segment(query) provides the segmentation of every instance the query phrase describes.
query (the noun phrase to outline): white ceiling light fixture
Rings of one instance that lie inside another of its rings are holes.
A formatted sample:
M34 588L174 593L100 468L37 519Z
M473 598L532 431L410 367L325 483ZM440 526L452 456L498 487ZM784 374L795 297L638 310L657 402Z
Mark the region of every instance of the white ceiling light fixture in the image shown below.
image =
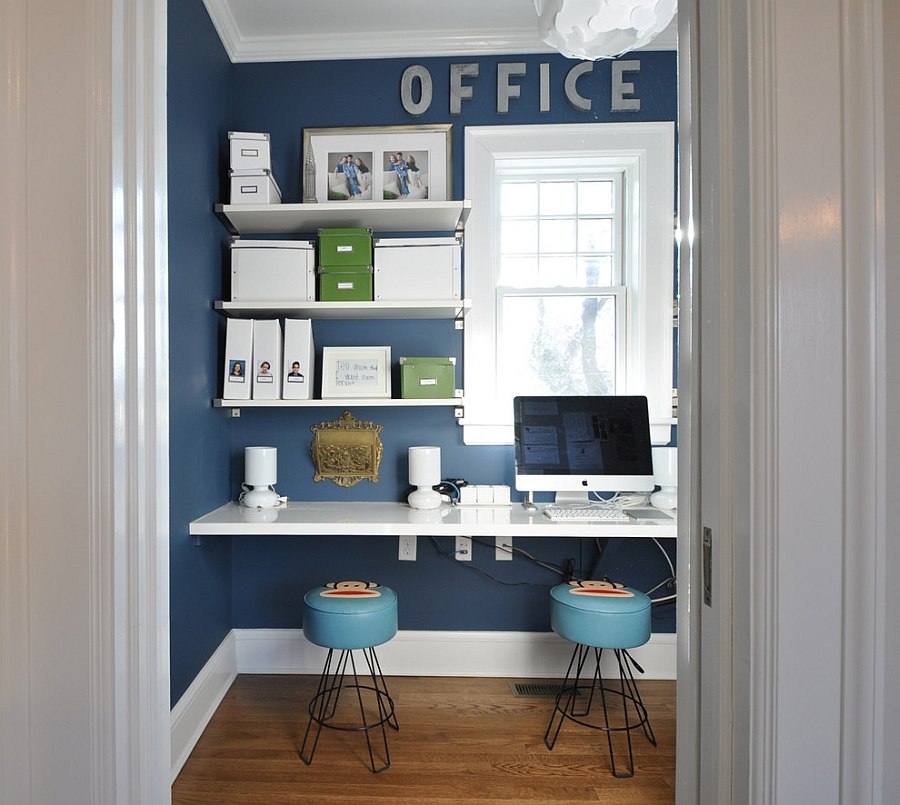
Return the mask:
M593 60L612 58L648 44L670 24L677 11L677 0L533 0L538 16L538 32L543 41L569 58Z

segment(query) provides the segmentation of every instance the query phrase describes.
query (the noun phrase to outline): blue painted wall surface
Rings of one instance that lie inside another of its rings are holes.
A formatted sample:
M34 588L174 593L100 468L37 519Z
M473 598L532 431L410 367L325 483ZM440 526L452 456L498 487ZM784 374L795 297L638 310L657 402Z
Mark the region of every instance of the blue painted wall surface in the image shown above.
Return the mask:
M199 549L186 534L189 521L224 502L230 486L229 456L231 449L230 421L214 412L209 401L217 395L221 339L224 325L210 303L221 294L222 243L227 242L227 234L212 213L213 204L220 199L221 169L225 156L220 147L220 132L229 125L232 68L201 0L173 0L168 7L168 154L170 357L170 523L171 699L173 706L231 629L231 547L228 540L208 541Z
M400 596L400 629L549 630L545 592L560 576L520 556L511 562L495 562L492 546L475 545L473 563L459 563L447 557L452 540L420 538L416 563L397 561L397 538L208 538L194 547L186 531L191 518L239 495L245 445L274 444L279 451L278 492L296 500L404 500L407 492L406 448L414 444L440 444L444 477L462 477L473 483L513 483L511 447L468 447L449 408L351 408L354 417L383 424L384 455L378 483L364 482L350 489L313 481L310 426L340 416L341 409L243 409L237 420L210 406L210 399L220 395L222 325L210 311L211 299L227 298L229 288L223 277L226 232L210 212L215 201L227 200L225 148L229 129L271 133L274 172L286 202L300 201L303 128L453 122L454 197L463 197L463 129L470 125L657 120L676 119L676 62L674 52L640 54L641 72L626 74L642 104L641 112L609 112L610 65L601 62L577 83L581 94L592 99L592 112L579 112L564 98L563 81L573 62L553 55L231 65L207 38L210 29L201 0L180 0L170 6L170 212L172 372L172 654L174 703L230 628L299 628L302 596L310 586L338 578L374 578L395 588ZM543 562L583 574L606 574L646 590L668 575L666 560L654 545L613 540L602 549L590 540L530 540L518 544ZM406 354L461 355L462 335L449 321L315 323L317 360L323 345L391 345L394 358ZM428 67L435 93L428 114L414 118L402 108L399 89L402 72L413 63ZM505 116L496 113L496 65L500 62L525 62L526 76L514 80L523 88ZM478 63L480 76L466 81L474 90L459 116L449 115L449 65L462 62ZM551 64L551 113L538 112L538 64ZM674 607L658 608L654 631L674 630Z

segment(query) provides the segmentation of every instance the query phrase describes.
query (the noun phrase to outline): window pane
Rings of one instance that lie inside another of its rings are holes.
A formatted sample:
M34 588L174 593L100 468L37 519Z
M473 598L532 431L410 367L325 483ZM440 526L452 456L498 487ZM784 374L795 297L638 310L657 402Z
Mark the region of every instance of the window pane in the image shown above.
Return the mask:
M612 225L612 220L608 218L598 219L580 219L578 230L578 248L580 252L612 252L613 248Z
M610 214L614 212L613 196L614 186L612 181L605 180L601 181L581 181L578 185L578 200L579 210L582 215L591 215Z
M538 282L533 283L537 286L552 287L557 286L578 287L582 285L577 275L577 263L575 254L565 255L541 256Z
M616 296L503 297L502 303L498 364L502 379L501 387L511 396L518 394L615 394L616 344Z
M576 211L576 183L572 181L545 181L540 183L540 207L541 215L546 216L573 215Z
M538 260L536 255L526 255L524 256L501 256L500 265L500 275L499 284L505 286L523 288L542 284L538 276Z
M553 253L571 253L575 251L576 243L575 219L540 219L540 250L542 254Z
M501 195L500 202L503 216L536 216L538 211L537 202L537 182L502 182L501 187Z
M579 286L594 287L609 287L619 284L614 275L612 255L583 256L579 260Z
M537 228L534 220L504 220L501 224L501 241L500 246L502 254L537 252Z

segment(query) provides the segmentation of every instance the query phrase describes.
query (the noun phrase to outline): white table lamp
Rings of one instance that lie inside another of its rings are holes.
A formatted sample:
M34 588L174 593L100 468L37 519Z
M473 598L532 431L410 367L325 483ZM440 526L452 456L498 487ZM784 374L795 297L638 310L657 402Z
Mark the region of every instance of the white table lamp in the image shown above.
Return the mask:
M432 488L441 481L441 463L440 446L416 446L408 448L409 474L409 483L417 488L408 495L408 504L415 509L435 509L441 506L442 499L440 493Z
M271 509L277 507L280 502L279 495L272 489L277 481L277 448L268 446L252 446L245 448L245 480L242 486L243 492L240 496L239 501L245 507L259 509Z

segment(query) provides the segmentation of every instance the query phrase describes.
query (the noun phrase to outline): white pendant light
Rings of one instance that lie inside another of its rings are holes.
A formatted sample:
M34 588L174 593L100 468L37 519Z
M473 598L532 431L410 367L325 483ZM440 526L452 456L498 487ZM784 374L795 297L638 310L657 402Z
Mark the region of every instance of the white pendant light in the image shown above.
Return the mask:
M533 0L538 14L538 31L543 41L567 57L591 60L615 57L648 44L670 24L677 11L677 0Z

